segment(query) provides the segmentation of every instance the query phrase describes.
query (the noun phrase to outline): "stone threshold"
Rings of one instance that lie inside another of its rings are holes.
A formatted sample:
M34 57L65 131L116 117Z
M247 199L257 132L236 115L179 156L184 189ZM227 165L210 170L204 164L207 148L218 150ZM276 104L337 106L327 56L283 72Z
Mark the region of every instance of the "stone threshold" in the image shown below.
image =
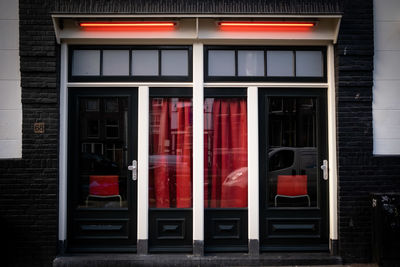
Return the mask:
M197 256L186 254L150 254L146 255L126 254L69 254L56 257L53 263L53 267L122 267L145 266L244 266L278 266L309 265L339 265L343 264L341 257L337 256L332 256L328 253L263 253L259 255L252 255L240 253L220 253L218 254L207 254L203 256Z

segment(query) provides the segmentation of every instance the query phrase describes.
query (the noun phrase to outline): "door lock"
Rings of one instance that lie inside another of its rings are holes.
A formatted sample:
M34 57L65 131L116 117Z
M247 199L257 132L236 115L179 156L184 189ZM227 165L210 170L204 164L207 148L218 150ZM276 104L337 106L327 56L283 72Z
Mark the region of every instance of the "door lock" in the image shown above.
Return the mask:
M137 162L138 161L134 160L132 161L132 165L128 166L128 170L132 171L132 180L135 181L137 180Z
M323 165L320 166L322 167L320 167L323 172L323 178L324 180L328 180L328 160L323 160Z

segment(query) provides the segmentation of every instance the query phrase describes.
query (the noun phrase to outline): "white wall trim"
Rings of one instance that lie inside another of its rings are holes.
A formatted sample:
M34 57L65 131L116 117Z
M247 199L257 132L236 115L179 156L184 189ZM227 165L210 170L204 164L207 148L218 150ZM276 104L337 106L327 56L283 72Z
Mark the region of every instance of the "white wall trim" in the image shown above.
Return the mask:
M259 240L259 142L258 119L259 116L258 111L258 87L248 87L247 92L247 103L248 145L248 240Z
M20 71L19 40L19 1L11 0L1 0L0 21L0 34L3 36L0 42L0 160L7 159L22 159L22 136L23 114L21 98L21 75Z
M330 239L334 240L338 240L338 223L337 214L338 210L337 199L337 188L338 184L337 169L337 157L336 126L336 101L335 78L335 73L334 50L333 44L328 46L327 53L327 66L328 72L327 74L329 87L328 88L328 93L327 97L328 105L328 143L329 165L329 211Z
M149 112L144 112L149 110L149 86L139 86L138 93L138 164L137 197L137 240L148 240L148 222L149 194L148 196L149 172Z
M203 75L203 43L193 43L193 62L197 62L193 66L193 241L204 241L204 98Z
M61 44L61 58L60 81L60 115L59 154L59 240L65 241L67 237L67 159L68 145L67 141L68 133L68 89L67 85L68 55L68 46L65 44Z
M400 2L395 0L373 0L374 22L374 59L373 86L372 90L373 94L372 114L373 116L373 155L380 157L392 156L397 157L400 155L400 136L399 131L400 123L399 118L400 108L398 104L398 100L400 96L400 91L398 90L400 83L398 72L400 65L400 41L399 32L400 18L398 15L400 7Z

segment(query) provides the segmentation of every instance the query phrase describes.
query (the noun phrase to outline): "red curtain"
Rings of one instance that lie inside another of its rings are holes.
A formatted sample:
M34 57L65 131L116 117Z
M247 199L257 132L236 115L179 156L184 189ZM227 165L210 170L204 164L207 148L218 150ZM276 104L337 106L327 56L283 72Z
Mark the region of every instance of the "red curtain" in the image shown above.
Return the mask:
M212 129L206 129L205 134L205 149L204 153L205 165L205 207L215 208L219 207L224 208L247 207L247 107L245 99L237 98L231 98L229 99L214 99L212 107L211 115L205 115L205 119L212 119Z
M179 99L165 98L163 99L153 99L151 105L150 150L150 171L149 175L150 183L150 207L161 208L168 208L172 207L183 208L189 208L192 204L192 104L190 99Z
M192 195L191 197L192 187L192 139L191 100L186 100L178 103L178 129L176 147L177 162L176 167L176 208L186 208L191 207Z

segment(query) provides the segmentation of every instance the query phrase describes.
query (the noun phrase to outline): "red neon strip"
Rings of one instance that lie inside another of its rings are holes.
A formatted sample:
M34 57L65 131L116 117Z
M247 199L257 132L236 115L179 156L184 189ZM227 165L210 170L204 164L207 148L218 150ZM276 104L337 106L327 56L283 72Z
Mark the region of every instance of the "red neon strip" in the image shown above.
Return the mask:
M237 26L241 27L242 26L269 27L314 27L316 23L312 22L218 22L219 26Z
M175 26L175 22L83 22L78 24L80 25L78 26L85 27L171 27Z

